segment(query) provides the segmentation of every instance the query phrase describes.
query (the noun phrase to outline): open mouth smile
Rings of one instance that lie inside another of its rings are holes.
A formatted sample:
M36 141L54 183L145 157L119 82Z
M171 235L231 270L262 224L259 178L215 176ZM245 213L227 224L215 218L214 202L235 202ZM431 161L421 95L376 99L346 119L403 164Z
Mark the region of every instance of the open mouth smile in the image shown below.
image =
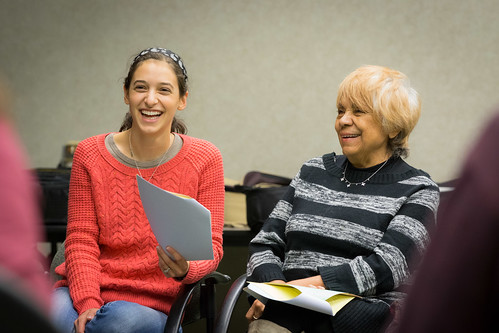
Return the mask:
M344 134L346 135L341 135L341 138L346 139L359 137L361 135L357 134Z
M143 116L148 117L158 117L162 115L162 112L158 111L142 110L140 110L140 112Z

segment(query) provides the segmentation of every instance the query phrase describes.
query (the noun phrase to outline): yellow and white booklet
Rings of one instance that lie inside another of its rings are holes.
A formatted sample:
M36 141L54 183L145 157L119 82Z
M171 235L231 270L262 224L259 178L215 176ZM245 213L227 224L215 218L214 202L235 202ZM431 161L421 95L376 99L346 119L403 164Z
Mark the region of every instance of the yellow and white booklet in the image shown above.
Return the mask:
M167 191L154 185L137 175L137 182L143 207L157 241L163 247L170 246L177 250L187 260L210 260L214 259L213 252L211 226L211 215L210 211L194 199L188 196Z
M357 296L349 293L294 285L286 284L249 282L248 286L244 290L249 294L258 299L264 303L268 300L274 300L305 308L333 316L337 314L342 308Z

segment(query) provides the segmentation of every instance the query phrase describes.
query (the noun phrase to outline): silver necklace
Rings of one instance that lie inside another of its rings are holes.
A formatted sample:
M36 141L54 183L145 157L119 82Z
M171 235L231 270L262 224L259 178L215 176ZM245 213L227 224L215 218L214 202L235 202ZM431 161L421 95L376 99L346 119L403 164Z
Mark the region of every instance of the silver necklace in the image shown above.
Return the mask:
M387 159L376 171L363 181L361 182L353 183L349 181L346 177L346 172L349 162L347 159L346 164L342 176L343 177L339 180L346 183L347 187L350 187L352 185L358 185L365 186L368 181L385 166L389 159Z
M130 154L135 165L139 175L140 175L140 177L144 178L142 175L137 163L137 162L134 157L134 154L132 148L131 140L132 132L130 128L129 140L129 144ZM154 170L150 177L149 177L148 181L149 183L159 166L162 164L168 152L173 145L173 141L172 143L165 152L157 165Z

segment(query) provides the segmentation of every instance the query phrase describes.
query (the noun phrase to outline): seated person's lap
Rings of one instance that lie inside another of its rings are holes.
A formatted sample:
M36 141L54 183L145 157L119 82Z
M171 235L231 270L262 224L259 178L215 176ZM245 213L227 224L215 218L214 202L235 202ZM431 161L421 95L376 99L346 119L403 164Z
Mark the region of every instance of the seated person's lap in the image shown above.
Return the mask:
M101 307L92 320L86 324L85 332L100 332L104 331L109 332L163 332L167 318L166 314L148 307L135 303L123 301L116 301L108 303ZM55 307L53 309L52 316L56 324L62 332L71 332L74 326L74 323L78 316L70 297L68 288L62 287L55 290L53 294Z
M331 319L331 316L280 302L268 301L265 307L263 314L260 319L269 320L287 329L292 332L300 332L304 331L308 333L317 332L333 332L337 333L350 332L380 332L385 328L386 323L390 316L390 309L388 304L380 301L373 302L365 300L354 299ZM358 320L362 318L365 320Z

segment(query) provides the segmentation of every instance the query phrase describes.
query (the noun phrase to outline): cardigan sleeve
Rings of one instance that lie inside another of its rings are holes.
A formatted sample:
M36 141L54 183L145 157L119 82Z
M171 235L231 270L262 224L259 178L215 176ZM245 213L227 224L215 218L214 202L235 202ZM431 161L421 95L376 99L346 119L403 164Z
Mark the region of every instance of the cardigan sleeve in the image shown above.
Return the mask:
M416 251L421 255L429 242L429 230L435 223L435 218L439 200L439 191L436 184L427 178L426 184L420 185L416 191L406 198L404 203L391 220L381 239L373 250L369 253L355 257L347 263L335 266L325 267L320 267L319 272L327 288L333 290L345 291L364 296L379 295L396 289L406 283L409 276L414 270L416 263L412 258Z
M73 161L68 202L68 218L67 235L65 243L66 270L69 288L74 307L80 314L91 308L100 308L104 303L100 295L100 275L101 267L98 259L100 252L98 242L99 232L90 178L89 170L85 165L93 165L88 141L83 141L76 149Z

